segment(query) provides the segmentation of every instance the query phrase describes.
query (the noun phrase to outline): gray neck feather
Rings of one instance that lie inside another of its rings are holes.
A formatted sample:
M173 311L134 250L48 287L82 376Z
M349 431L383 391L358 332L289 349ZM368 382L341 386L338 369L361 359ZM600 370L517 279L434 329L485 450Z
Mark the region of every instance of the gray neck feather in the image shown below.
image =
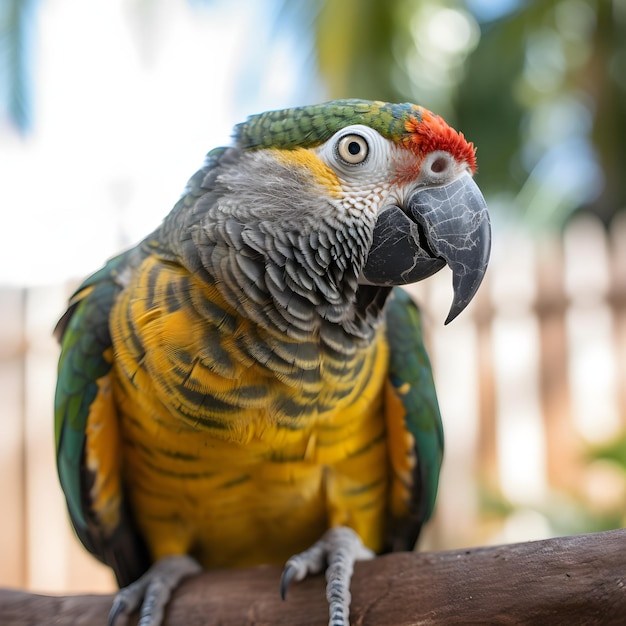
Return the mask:
M364 220L356 223L330 202L323 189L302 170L297 171L276 160L271 152L263 150L247 151L228 149L209 159L203 169L191 179L187 192L154 235L173 255L175 259L216 286L231 306L263 327L296 339L309 340L318 334L329 346L345 344L347 339L370 342L381 319L381 311L390 289L358 286L358 277L365 262L374 224Z

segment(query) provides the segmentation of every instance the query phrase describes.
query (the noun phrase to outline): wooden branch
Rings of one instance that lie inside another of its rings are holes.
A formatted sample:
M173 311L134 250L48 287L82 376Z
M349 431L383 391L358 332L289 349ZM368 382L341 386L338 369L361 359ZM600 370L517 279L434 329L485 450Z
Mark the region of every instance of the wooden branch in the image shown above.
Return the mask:
M461 623L494 624L626 624L626 529L510 545L441 552L392 554L357 564L352 585L352 624L366 625L453 624ZM279 597L280 568L265 566L247 570L209 571L185 582L173 596L167 612L167 623L175 626L248 625L275 625L306 626L328 623L323 575L291 586L285 603ZM112 595L82 595L55 597L5 589L0 591L0 624L25 626L53 623L59 626L105 625Z

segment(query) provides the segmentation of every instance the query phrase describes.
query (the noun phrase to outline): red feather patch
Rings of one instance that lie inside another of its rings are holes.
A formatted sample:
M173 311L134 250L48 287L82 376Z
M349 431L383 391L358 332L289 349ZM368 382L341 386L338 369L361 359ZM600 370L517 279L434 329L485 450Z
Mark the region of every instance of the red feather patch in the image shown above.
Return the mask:
M467 141L462 133L458 132L452 128L440 117L425 109L421 109L421 121L412 115L405 123L405 128L409 135L405 139L407 145L423 155L438 150L446 151L452 154L456 160L466 162L472 172L476 172L477 167L476 160L476 150L473 143Z

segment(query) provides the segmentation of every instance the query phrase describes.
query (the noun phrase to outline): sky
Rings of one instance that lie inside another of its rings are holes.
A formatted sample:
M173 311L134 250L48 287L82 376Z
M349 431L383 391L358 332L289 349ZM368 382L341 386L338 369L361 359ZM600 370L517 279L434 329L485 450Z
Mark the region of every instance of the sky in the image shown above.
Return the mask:
M250 0L211 3L210 8L178 0L159 0L151 14L140 16L132 11L147 4L120 0L46 0L37 10L33 123L32 131L24 136L7 127L0 127L0 210L5 234L0 251L0 285L32 285L58 283L88 275L120 250L140 240L158 225L180 196L189 177L201 166L205 154L212 148L229 143L233 125L255 112L299 104L315 79L301 74L308 65L295 35L276 33L267 4Z
M487 22L500 18L512 12L522 5L526 4L527 0L466 0L467 6L478 19L482 21Z

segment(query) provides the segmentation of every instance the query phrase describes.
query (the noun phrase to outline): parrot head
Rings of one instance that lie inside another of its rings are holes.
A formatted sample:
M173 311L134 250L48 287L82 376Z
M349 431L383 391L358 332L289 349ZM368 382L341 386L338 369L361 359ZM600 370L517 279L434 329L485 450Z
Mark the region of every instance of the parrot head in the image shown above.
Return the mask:
M454 298L446 323L455 318L469 303L479 287L487 267L490 251L490 223L485 201L472 176L476 169L475 147L441 118L422 107L408 103L396 104L358 100L340 100L312 106L268 112L252 117L236 128L236 141L243 148L274 150L279 161L312 178L311 184L324 189L333 210L319 210L318 202L309 203L313 214L305 207L295 216L302 233L307 233L310 224L323 220L336 222L341 229L353 234L345 239L345 245L359 248L360 256L358 283L362 285L392 286L416 282L432 275L447 264L452 269Z
M184 216L186 232L178 235L177 242L193 241L203 267L233 305L251 315L262 309L284 317L289 327L314 328L310 310L316 309L316 318L346 324L359 306L362 316L372 298L380 303L392 286L418 282L448 265L453 273L454 298L446 323L455 318L473 298L486 271L490 250L490 223L485 201L472 176L476 169L475 147L437 115L417 105L358 100L339 100L321 104L261 113L236 126L233 147L209 152L207 164L192 181L171 220L178 221L177 212Z

